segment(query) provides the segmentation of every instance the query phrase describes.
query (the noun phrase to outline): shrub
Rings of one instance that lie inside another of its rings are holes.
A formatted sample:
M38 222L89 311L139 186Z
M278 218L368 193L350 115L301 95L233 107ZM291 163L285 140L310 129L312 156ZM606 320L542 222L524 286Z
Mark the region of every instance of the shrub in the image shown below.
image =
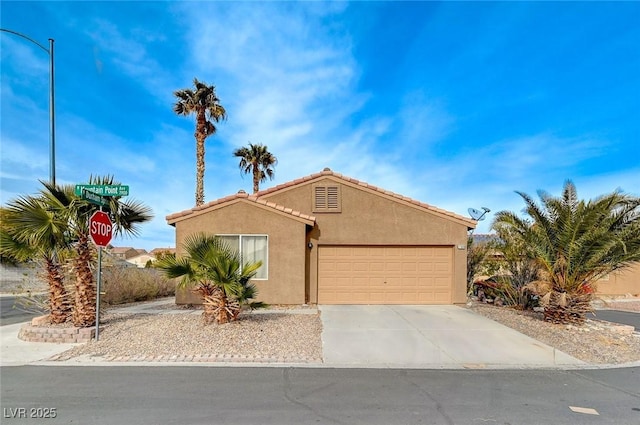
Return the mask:
M171 279L166 278L160 270L149 268L125 267L114 266L102 268L102 277L101 292L105 293L100 297L103 302L110 305L114 305L132 302L149 300L157 298L175 295L175 281Z

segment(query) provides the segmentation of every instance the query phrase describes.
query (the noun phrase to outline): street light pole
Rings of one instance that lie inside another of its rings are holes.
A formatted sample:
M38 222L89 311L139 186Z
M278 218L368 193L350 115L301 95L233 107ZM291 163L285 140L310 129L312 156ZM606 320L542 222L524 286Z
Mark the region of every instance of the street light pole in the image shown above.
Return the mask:
M18 36L38 46L48 54L50 59L49 64L49 69L50 73L49 78L50 89L49 94L49 117L50 125L49 129L50 147L49 157L50 161L50 183L55 186L56 177L55 176L55 94L54 71L54 39L49 38L49 49L27 36L16 31L0 28L0 31L10 33Z
M50 182L54 187L56 183L55 160L55 100L54 65L54 39L49 38L50 75L50 96L49 101L50 105L49 109L50 129Z

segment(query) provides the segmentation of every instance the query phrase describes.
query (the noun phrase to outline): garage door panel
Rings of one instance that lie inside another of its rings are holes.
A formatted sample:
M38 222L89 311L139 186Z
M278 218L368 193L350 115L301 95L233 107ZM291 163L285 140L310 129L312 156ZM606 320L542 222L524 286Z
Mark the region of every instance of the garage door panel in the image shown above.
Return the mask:
M440 262L436 262L438 263L434 263L434 271L438 272L442 272L445 273L449 271L451 266L450 263Z
M318 302L322 304L447 304L451 302L451 296L453 277L453 249L449 247L331 247L320 246L319 251L319 259Z
M404 261L402 264L402 271L405 272L409 272L414 274L418 271L419 267L418 268L419 264L416 262L408 262Z
M401 286L408 288L417 288L418 284L417 285L418 279L417 277L403 277L400 282Z
M370 263L369 264L369 271L372 272L384 272L385 268L385 267L384 263L380 262L372 262Z

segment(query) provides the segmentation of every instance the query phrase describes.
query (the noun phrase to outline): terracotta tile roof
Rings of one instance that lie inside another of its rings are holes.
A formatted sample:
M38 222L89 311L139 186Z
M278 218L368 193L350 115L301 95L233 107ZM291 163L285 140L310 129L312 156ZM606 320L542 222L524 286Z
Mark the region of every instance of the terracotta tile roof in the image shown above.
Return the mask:
M261 197L268 196L271 194L315 180L325 177L333 177L357 186L392 197L439 214L447 216L464 222L470 227L475 228L477 223L473 220L469 218L413 199L369 184L333 171L326 167L322 172L316 173L257 192L254 196Z
M235 202L239 200L251 202L297 218L310 224L315 223L315 217L269 201L264 199L260 199L258 195L250 195L243 191L238 192L238 193L221 198L190 209L166 216L166 220L170 225L185 218L192 215L197 214L226 203Z
M113 247L109 250L113 253L124 253L131 250L134 250L138 251L135 248L131 247Z

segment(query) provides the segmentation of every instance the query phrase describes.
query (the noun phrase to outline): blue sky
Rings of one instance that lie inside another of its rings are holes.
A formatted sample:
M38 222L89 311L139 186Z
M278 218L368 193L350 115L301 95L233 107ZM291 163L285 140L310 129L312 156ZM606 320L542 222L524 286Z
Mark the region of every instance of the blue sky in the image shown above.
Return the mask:
M321 171L324 167L465 216L469 207L492 209L476 232L486 233L494 213L500 210L520 211L524 205L516 190L535 195L539 188L558 195L566 179L574 180L581 198L589 198L618 189L640 196L640 3L414 2L299 3L287 2L1 2L1 27L23 33L45 45L55 38L57 140L56 173L57 183L83 183L92 175L111 175L130 188L130 197L150 205L156 218L141 227L141 236L113 243L149 249L176 245L173 228L166 224L165 216L194 206L195 174L194 120L173 114L174 90L191 87L194 76L215 86L229 117L206 143L205 201L210 201L243 190L251 192L251 177L241 175L233 150L250 142L266 144L279 159L274 180L262 184L263 188ZM1 64L0 199L3 204L21 194L35 194L49 174L48 54L17 36L0 32Z

